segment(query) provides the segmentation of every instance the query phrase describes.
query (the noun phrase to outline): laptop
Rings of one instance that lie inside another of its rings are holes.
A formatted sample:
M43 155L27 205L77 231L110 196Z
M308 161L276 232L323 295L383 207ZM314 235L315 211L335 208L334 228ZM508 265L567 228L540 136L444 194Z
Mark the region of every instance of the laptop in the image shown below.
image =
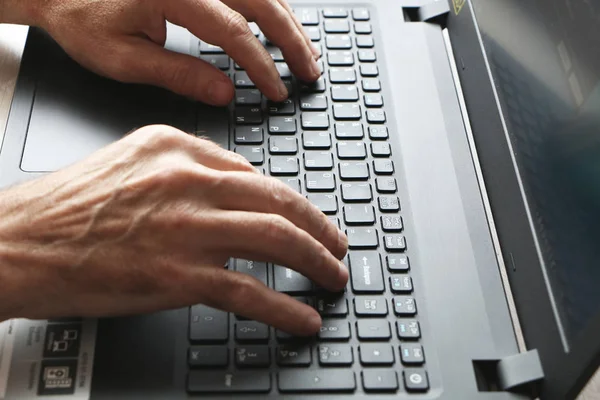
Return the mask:
M228 73L236 85L236 98L228 108L212 108L152 87L126 85L101 78L77 66L43 31L30 30L0 155L0 183L3 188L47 174L80 160L137 127L160 122L210 139L244 156L264 174L280 179L309 198L349 235L350 251L345 260L352 275L344 294L318 292L310 281L284 266L234 259L225 267L254 276L271 287L313 305L323 316L323 327L315 337L302 340L259 323L201 305L147 315L95 320L72 318L45 321L13 320L0 324L0 398L5 399L330 399L574 399L600 364L600 152L600 3L587 1L527 0L385 0L356 2L300 0L291 4L314 42L321 50L322 77L314 85L297 82L283 63L280 52L254 27L293 93L289 101L273 105L257 92L248 76L216 46L201 42L181 27L169 26L167 48L197 56Z

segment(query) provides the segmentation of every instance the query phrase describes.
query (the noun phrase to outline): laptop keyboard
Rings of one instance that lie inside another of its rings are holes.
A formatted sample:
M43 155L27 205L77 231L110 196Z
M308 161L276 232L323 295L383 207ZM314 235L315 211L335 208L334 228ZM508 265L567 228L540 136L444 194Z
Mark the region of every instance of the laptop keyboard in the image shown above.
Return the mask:
M249 78L220 48L200 42L200 57L230 74L236 86L235 105L231 107L230 121L232 149L246 158L265 174L276 177L306 196L349 236L349 253L345 260L352 277L343 294L324 293L304 276L283 266L237 259L229 262L227 268L251 275L275 290L288 294L316 308L323 317L323 325L316 338L296 338L261 323L200 305L190 307L188 392L192 394L219 393L226 395L237 393L277 393L362 392L426 392L429 386L410 269L409 252L392 155L394 150L388 139L393 132L388 128L377 50L372 28L376 25L368 8L304 8L294 10L322 55L318 62L324 74L315 84L297 82L285 64L280 50L266 40L258 28L251 23L252 32L265 44L292 96L283 103L272 103L265 100Z

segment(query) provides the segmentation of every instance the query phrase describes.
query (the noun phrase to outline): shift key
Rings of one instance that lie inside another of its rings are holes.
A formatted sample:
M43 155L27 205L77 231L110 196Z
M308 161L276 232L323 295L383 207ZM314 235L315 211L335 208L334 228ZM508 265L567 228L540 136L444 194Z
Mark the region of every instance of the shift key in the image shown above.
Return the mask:
M349 260L352 288L355 293L383 293L385 289L385 285L383 277L381 259L379 253L374 251L369 251L359 252L355 251L350 253Z

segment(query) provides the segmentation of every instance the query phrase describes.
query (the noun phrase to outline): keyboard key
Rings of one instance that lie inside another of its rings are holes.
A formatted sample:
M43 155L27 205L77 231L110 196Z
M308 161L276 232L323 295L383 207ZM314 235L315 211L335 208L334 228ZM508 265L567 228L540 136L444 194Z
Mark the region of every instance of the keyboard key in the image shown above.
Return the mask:
M235 136L234 140L236 144L261 144L264 140L263 135L264 137L263 129L260 127L243 126L235 127Z
M385 215L380 218L383 232L401 232L403 229L403 221L401 216L395 215Z
M350 33L350 25L348 21L344 19L328 19L324 21L324 31L327 33Z
M385 289L380 255L376 252L351 252L349 256L349 263L352 288L355 293L383 293ZM368 228L372 231L376 230Z
M342 8L326 8L324 9L323 10L323 16L327 18L344 18L348 16L348 12L346 9Z
M305 186L309 192L322 191L335 191L335 177L332 173L328 172L309 172L305 174Z
M278 385L279 391L284 393L293 392L352 392L356 390L356 379L353 371L349 369L329 369L325 370L287 370L278 372Z
M199 45L200 53L203 54L223 54L224 50L220 47L204 42L201 41Z
M224 346L193 346L188 351L188 365L193 368L220 367L225 367L228 365L229 353L229 349Z
M235 148L235 152L241 155L247 159L252 165L262 165L264 162L264 152L262 148L258 147L240 146Z
M370 202L372 199L372 192L371 185L367 183L344 183L341 188L342 190L342 200L345 202Z
M371 143L371 154L375 157L387 157L391 156L391 147L389 143L385 142L373 142L375 143Z
M333 167L333 155L329 152L307 151L304 155L304 165L307 170L331 170Z
M219 69L224 70L228 70L230 67L230 60L229 56L222 54L207 54L202 56L201 54L200 59L210 64Z
M260 281L264 284L268 286L267 269L267 264L264 262L259 262L247 260L240 259L236 259L233 264L235 271L247 274L255 278Z
M254 321L239 321L235 323L235 339L240 342L246 342L267 341L269 338L269 327L265 324Z
M335 195L331 194L313 194L308 194L308 200L320 209L320 211L326 214L336 214L338 210L337 199Z
M191 342L224 342L228 340L229 336L229 316L226 312L202 305L195 305L190 308L190 330L189 334Z
M332 51L327 54L327 57L329 66L354 66L354 56L352 52L348 51Z
M381 193L394 193L397 191L397 187L395 178L391 177L380 177L376 178L376 187L378 192Z
M288 134L295 133L297 129L295 117L278 116L274 116L269 118L269 132L272 134Z
M370 228L365 228L358 227L354 228L349 228L346 233L347 233L349 242L349 249L374 249L379 246L379 242L377 233L376 229Z
M289 268L276 265L274 267L274 289L280 292L290 294L296 294L309 293L313 291L313 285L310 280L299 273Z
M271 175L279 176L282 175L299 175L299 162L297 158L288 156L272 156L269 161L269 168Z
M302 24L303 25L319 25L319 15L317 10L313 8L302 8L300 9L295 9L294 12Z
M359 36L357 37L356 38L356 44L358 48L373 48L374 46L374 41L372 37L370 36Z
M410 266L408 257L404 254L391 254L387 256L387 262L388 270L392 272L402 272L402 273L410 271Z
M235 84L237 88L253 88L256 86L255 85L251 80L248 75L245 71L238 71L240 72L235 72L234 77Z
M383 240L384 242L385 249L392 252L395 251L399 251L401 252L406 250L406 241L404 236L400 235L385 235Z
M303 111L326 111L328 108L328 104L326 95L322 94L305 94L300 97L300 106Z
M400 211L400 204L399 200L397 196L380 196L378 199L378 203L380 211L385 212L395 212Z
M357 34L371 34L372 32L372 27L370 23L366 22L356 22L354 25L354 32Z
M328 129L330 125L329 120L329 116L327 113L319 112L303 112L301 117L302 123L302 129L311 129L324 130Z
M404 382L407 391L412 392L419 392L428 391L429 387L428 379L426 371L422 369L417 369L407 368L403 370Z
M276 349L276 356L277 364L281 366L308 367L312 363L311 345L299 345L291 344L289 345L278 346Z
M303 145L304 149L308 150L315 149L330 149L332 144L330 134L327 132L313 132L309 131L303 133Z
M316 308L319 313L324 317L345 317L348 313L348 307L347 300L342 293L341 295L328 295L325 297L321 297L317 298L316 303Z
M378 68L376 64L361 64L360 66L360 70L361 76L366 77L375 77L379 75L379 73Z
M358 87L355 85L345 85L341 86L339 85L335 85L331 87L331 93L333 101L358 101L359 99Z
M301 193L301 189L300 180L296 178L280 177L278 179L287 185L292 189L299 193Z
M269 150L270 154L296 154L298 151L298 145L296 137L270 137L269 140Z
M377 92L381 90L381 84L378 78L365 78L363 79L362 80L362 87L365 92Z
M417 312L414 298L406 296L398 296L393 299L394 311L397 316L414 316Z
M417 364L423 364L425 360L424 359L423 349L421 345L417 344L409 343L405 343L400 346L400 353L403 364L408 365Z
M366 392L394 392L398 390L399 386L396 371L389 369L366 369L362 371L362 377L363 387Z
M375 51L371 50L360 50L359 49L358 54L359 61L364 62L374 62L377 60Z
M377 159L373 161L373 168L376 174L381 175L390 175L394 173L394 166L393 161L389 160Z
M364 102L366 107L373 108L378 108L383 106L383 99L381 95L377 94L368 94L364 96Z
M408 276L390 276L390 287L392 292L397 294L399 293L408 294L413 291L412 279Z
M294 115L296 112L296 108L293 99L287 99L282 102L277 103L273 102L269 102L268 108L270 115Z
M395 360L394 356L393 347L388 344L370 343L368 344L361 344L359 347L359 355L361 364L365 365L369 365L390 366L394 364Z
M377 124L386 122L386 116L385 111L377 109L371 109L367 110L367 122Z
M342 341L349 340L351 336L350 329L350 324L348 321L341 319L324 319L322 325L318 334L318 338L323 341Z
M370 18L370 14L368 9L364 8L354 8L352 11L352 15L354 20L357 21L368 21Z
M369 205L349 205L343 207L344 220L347 225L375 225L375 214L374 207Z
M367 155L365 143L361 142L339 142L337 145L337 151L339 159L365 159Z
M389 321L382 319L361 319L356 322L357 328L357 335L360 340L388 340L392 337Z
M339 218L338 218L334 216L328 216L328 218L330 221L332 223L340 229L340 223Z
M333 105L333 115L336 120L355 120L361 118L361 108L359 104L350 104L341 103Z
M235 112L235 117L237 124L244 124L257 125L263 123L263 117L261 109L258 107L240 106L242 107L236 107Z
M340 49L343 50L352 48L352 44L351 37L347 35L326 35L325 41L327 49L332 50Z
M374 140L383 139L385 139L384 140L389 138L388 128L384 126L373 126L369 127L369 137Z
M271 377L268 371L202 371L191 371L188 376L187 388L189 392L196 393L268 393L271 389Z
M257 24L252 22L248 24L251 31L254 36L257 37L260 35L261 31Z
M341 139L362 139L364 136L363 125L359 122L335 122L335 128L336 138Z
M268 346L247 346L243 347L236 347L234 351L235 355L235 362L237 366L241 368L252 367L268 367L270 364L270 352Z
M408 340L413 339L419 339L421 336L420 331L420 327L419 323L415 320L397 320L397 331L399 339L404 339Z
M305 28L305 30L312 42L313 41L320 41L321 39L321 32L318 26L309 26Z
M236 105L260 105L262 100L262 96L261 92L257 89L237 89L236 92L236 97L235 101Z
M273 61L277 62L282 61L284 61L284 57L283 57L281 49L277 47L270 45L264 47L271 57Z
M353 364L353 353L351 345L341 344L329 344L323 345L319 345L318 351L319 357L319 363L324 366L348 366Z
M325 92L326 88L326 83L324 78L320 77L317 81L309 83L304 82L300 82L300 91L306 93L321 93Z
M364 317L368 317L387 316L388 312L387 299L382 296L356 296L354 299L354 310L356 316Z
M344 180L367 180L369 177L369 170L367 162L341 162L339 165L340 178Z
M329 79L331 83L352 84L356 82L356 74L354 68L331 68L329 71Z

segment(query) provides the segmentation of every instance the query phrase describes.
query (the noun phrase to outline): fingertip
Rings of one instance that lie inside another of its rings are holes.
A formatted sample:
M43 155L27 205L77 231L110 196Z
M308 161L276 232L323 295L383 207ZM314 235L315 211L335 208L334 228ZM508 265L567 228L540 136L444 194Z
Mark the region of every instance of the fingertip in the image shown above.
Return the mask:
M322 319L320 315L315 311L313 310L309 316L306 325L307 335L311 335L317 333L320 329L322 325Z

